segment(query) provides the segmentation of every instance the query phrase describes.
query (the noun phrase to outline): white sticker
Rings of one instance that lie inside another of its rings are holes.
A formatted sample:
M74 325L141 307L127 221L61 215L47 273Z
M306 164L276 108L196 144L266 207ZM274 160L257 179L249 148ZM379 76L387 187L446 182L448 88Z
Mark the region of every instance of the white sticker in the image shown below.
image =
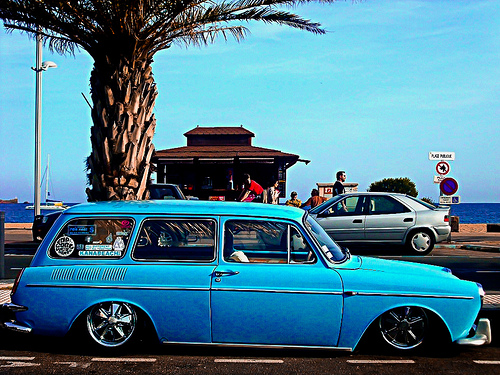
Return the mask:
M112 250L112 245L86 245L85 248L85 250L95 251Z
M111 243L113 242L113 235L110 233L106 238L106 243L110 244Z
M125 245L123 240L121 237L117 237L113 244L113 250L118 251L122 251L125 249Z
M121 252L119 251L91 251L86 250L82 251L79 251L79 256L86 257L102 257L117 256L121 256Z
M71 237L64 235L57 240L54 246L54 249L57 255L61 257L66 257L70 255L71 255L75 248L75 243Z

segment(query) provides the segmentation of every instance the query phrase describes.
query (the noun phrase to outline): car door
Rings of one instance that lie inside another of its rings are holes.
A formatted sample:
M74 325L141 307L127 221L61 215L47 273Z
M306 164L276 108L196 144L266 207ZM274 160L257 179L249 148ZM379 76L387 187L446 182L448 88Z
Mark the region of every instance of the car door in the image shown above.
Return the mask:
M213 343L231 343L263 345L333 346L337 345L342 315L343 301L342 284L338 273L324 264L318 257L311 243L297 226L283 221L232 219L224 223L224 245L219 264L213 275L211 290L212 336Z
M405 205L391 196L387 195L375 195L369 197L368 211L365 224L365 235L367 241L399 242L403 241L406 231L411 227L415 225L415 212L411 210Z
M348 241L361 241L365 239L364 231L365 229L365 217L364 208L365 196L361 195L351 195L332 203L329 207L322 212L317 214L316 221L323 227L330 237L339 242Z

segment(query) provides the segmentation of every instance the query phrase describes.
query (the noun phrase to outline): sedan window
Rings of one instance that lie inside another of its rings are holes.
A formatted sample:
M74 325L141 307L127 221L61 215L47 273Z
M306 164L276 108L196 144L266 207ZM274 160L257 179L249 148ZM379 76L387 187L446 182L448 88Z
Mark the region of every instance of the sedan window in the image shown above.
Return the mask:
M166 219L156 219L154 220L146 220L142 225L134 251L132 255L134 259L143 260L178 261L209 262L215 260L215 222L211 220Z
M397 201L393 198L388 196L371 196L370 199L369 210L369 214L375 215L380 214L392 214L410 212L410 209L401 203Z
M315 261L315 256L310 245L298 229L295 227L286 223L279 222L244 220L233 220L226 223L224 243L224 260L228 262L255 263L311 263Z
M363 208L364 196L350 196L332 204L322 215L329 216L340 216L355 215L359 215L363 214Z

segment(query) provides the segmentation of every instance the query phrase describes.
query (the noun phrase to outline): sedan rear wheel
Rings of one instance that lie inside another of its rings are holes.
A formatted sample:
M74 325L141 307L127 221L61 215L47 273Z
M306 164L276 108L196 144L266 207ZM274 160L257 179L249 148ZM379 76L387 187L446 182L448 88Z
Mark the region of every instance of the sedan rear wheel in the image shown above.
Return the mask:
M390 310L379 317L379 331L385 343L394 349L409 350L414 349L423 344L429 334L429 320L424 310L419 307L401 307Z
M434 239L432 235L426 231L416 231L411 234L409 238L407 246L409 251L413 254L418 255L425 255L431 252L434 247Z
M111 348L121 346L131 341L135 334L137 326L137 314L132 306L123 302L105 302L94 306L87 315L87 329L92 339L100 346Z

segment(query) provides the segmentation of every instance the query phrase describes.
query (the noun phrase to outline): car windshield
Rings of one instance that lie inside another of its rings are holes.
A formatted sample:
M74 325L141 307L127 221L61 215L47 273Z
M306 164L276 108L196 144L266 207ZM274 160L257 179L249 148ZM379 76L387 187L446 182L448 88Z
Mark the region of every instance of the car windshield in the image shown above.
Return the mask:
M312 236L316 239L320 246L320 248L324 255L332 262L340 262L346 259L347 257L340 247L334 241L314 219L308 215L307 216L305 222L305 226L309 231Z
M331 205L331 203L343 197L341 196L336 196L332 198L331 198L317 206L308 211L312 214L317 214L321 212L326 208Z

